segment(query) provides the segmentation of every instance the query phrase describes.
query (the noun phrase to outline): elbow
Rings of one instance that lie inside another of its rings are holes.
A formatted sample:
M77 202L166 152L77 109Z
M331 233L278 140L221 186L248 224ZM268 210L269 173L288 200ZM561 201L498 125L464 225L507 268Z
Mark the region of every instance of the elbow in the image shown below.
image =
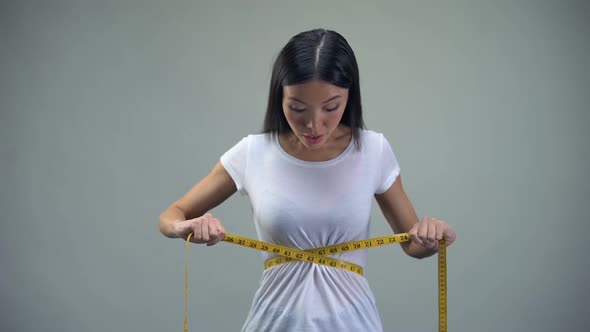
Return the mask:
M164 213L163 213L159 215L158 220L158 228L159 232L163 235L166 235L166 232L165 221L163 217Z
M173 221L182 219L181 215L174 205L170 206L158 216L158 229L161 234L169 238L174 238L175 236L173 229Z
M158 219L158 225L160 233L169 238L178 238L179 236L176 231L175 223L187 220L187 213L180 208L176 203L173 203L163 212L160 215Z

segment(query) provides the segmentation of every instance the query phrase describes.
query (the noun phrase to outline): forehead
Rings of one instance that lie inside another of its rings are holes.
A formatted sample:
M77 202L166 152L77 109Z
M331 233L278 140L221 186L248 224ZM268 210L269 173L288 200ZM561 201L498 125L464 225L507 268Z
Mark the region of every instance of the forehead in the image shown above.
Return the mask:
M291 85L283 87L283 92L284 98L295 97L306 102L315 103L321 103L335 96L339 95L345 98L348 96L348 89L339 87L324 81L318 80L313 80L301 84Z

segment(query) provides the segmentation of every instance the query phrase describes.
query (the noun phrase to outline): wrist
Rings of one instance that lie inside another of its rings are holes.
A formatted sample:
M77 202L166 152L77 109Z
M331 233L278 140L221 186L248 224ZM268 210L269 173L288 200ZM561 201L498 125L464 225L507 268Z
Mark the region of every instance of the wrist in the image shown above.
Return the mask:
M431 248L426 247L418 244L414 242L411 242L410 250L411 254L410 255L416 258L425 258L433 255L437 253L438 252L438 248L437 247Z

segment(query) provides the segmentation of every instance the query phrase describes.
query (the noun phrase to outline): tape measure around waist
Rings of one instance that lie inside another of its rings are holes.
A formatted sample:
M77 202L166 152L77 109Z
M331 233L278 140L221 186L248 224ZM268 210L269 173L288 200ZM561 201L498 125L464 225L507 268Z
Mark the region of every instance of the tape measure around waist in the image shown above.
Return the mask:
M265 263L266 269L279 265L298 260L310 262L351 271L363 276L363 268L355 264L332 258L329 261L327 255L332 255L352 251L364 249L409 241L411 237L406 233L393 235L348 242L340 244L300 251L300 250L295 251L290 248L283 247L280 253L275 250L271 251L283 257L269 258ZM252 239L245 239L250 242L249 246L253 246ZM318 259L316 255L321 256Z
M280 257L271 258L264 263L266 269L293 261L304 261L350 271L363 276L363 268L356 264L326 256L351 251L409 241L411 237L406 233L400 234L344 243L330 246L305 250L301 250L264 242L257 240L240 236L233 234L226 234L223 241L258 250L278 255Z
M403 233L348 242L324 247L302 250L265 242L229 233L227 232L223 241L256 250L263 251L278 255L278 257L268 259L265 263L265 269L294 261L305 261L310 263L323 265L341 269L363 275L363 268L359 265L330 257L326 256L351 251L365 249L398 243L410 241L410 237L408 233ZM439 315L439 332L447 332L447 286L446 263L446 242L444 238L439 241L438 252L438 293ZM186 241L185 297L185 305L184 332L188 332L188 256L190 240L193 233L190 233Z

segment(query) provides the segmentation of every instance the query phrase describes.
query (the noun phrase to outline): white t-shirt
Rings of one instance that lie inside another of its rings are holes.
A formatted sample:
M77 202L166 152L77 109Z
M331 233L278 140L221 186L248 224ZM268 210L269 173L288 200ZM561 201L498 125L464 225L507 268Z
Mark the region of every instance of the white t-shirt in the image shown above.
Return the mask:
M220 161L234 181L239 192L250 199L257 235L260 240L303 250L368 238L370 217L374 194L386 192L400 173L399 164L389 143L383 135L369 130L360 130L361 150L357 150L352 140L346 149L335 158L327 161L311 162L298 159L285 152L278 142L278 137L267 134L248 135L221 156ZM297 261L273 267L262 272L259 288L255 294L249 313L241 332L286 332L295 331L318 332L334 331L375 332L382 331L381 319L375 304L375 299L366 279L353 272L306 262ZM364 266L366 262L366 249L338 254L333 257ZM262 251L262 261L275 256Z

